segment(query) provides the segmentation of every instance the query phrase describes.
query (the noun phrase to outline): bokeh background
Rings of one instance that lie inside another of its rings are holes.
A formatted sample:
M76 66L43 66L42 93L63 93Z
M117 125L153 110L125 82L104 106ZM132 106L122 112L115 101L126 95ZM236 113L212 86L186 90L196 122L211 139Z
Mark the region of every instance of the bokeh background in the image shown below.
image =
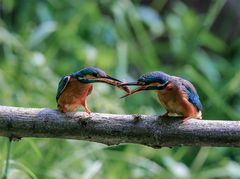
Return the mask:
M101 0L97 1L77 0L46 0L38 1L16 0L0 0L0 105L56 108L55 96L57 85L61 77L88 66L95 66L104 70L109 74L123 80L129 81L137 79L142 73L159 70L188 79L196 86L203 105L203 115L204 119L240 120L240 110L240 2L236 0L187 1L179 0L142 0L138 1L122 0ZM15 142L12 146L9 177L21 179L28 178L60 179L67 178L99 179L132 178L195 178L199 179L214 178L240 178L240 150L235 148L179 147L157 149L133 144L108 147L100 144L83 141L52 139L40 139L30 138ZM164 112L158 102L155 93L151 92L139 93L123 100L118 99L124 93L118 89L102 84L96 84L93 93L88 99L90 109L96 112L136 114L160 114ZM0 177L4 169L8 138L0 138Z

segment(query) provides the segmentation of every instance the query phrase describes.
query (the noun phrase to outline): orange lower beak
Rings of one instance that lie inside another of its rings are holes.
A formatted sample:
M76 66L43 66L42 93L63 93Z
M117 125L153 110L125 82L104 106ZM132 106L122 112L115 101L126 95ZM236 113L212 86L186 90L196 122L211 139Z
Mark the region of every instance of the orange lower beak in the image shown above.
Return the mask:
M143 90L147 88L145 86L141 86L137 88L129 93L124 95L125 96L120 97L120 98L124 98L129 96L133 94Z

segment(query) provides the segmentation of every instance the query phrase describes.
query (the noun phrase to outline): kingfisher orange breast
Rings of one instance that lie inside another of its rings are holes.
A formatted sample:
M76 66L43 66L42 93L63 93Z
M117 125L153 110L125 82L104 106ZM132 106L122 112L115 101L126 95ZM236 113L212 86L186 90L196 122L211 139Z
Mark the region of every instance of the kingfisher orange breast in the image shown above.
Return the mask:
M170 87L165 88L167 89L157 91L158 96L161 104L170 114L176 114L184 116L193 116L193 117L197 116L198 112L198 111L194 105L189 102L185 93L183 92L178 88L171 84L170 83Z
M58 109L64 112L70 112L74 111L79 107L85 104L86 99L89 94L91 93L92 89L93 88L91 84L84 84L80 82L75 78L71 77L70 81L69 82L60 96L58 100Z

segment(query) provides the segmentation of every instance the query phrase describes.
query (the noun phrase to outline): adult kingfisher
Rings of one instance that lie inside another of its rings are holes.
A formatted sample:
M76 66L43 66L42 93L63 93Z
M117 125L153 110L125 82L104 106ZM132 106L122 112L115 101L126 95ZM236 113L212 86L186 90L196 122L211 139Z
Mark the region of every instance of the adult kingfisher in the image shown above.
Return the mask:
M166 113L160 116L165 118L175 114L182 117L185 121L190 118L196 118L201 119L202 115L201 111L202 109L202 105L196 90L192 84L192 83L180 77L172 76L160 71L151 72L141 75L137 82L125 83L119 85L122 86L128 86L135 85L139 87L127 94L121 97L126 97L143 90L156 90L161 105L166 109Z
M76 111L79 107L83 106L85 110L89 115L91 112L88 107L87 104L86 100L87 96L91 94L93 87L92 83L100 82L109 84L120 88L128 93L131 91L125 86L117 86L122 83L121 81L112 77L108 75L102 70L98 68L92 67L88 67L69 75L64 76L60 81L58 87L56 96L57 106L60 111L65 113L67 112L71 112Z

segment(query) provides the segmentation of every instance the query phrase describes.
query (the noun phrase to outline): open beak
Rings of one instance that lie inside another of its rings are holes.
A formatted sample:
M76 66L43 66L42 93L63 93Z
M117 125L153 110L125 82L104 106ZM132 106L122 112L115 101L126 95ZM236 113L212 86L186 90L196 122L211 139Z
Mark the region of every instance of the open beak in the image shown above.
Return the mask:
M128 93L130 92L129 88L126 86L122 86L120 85L124 83L123 82L117 79L107 75L107 76L98 77L98 78L91 80L89 80L90 83L93 82L91 83L96 82L100 82L108 84L114 86L116 86L121 89Z
M138 92L146 89L148 87L144 85L141 85L137 82L132 82L128 83L123 83L118 86L140 86L134 90L133 90L129 93L128 93L121 97L119 98L124 98Z
M123 98L131 95L140 91L147 90L161 90L165 89L165 88L168 84L169 83L168 81L163 84L157 86L153 86L149 85L140 84L137 82L123 83L118 86L140 86L134 90L133 90L129 93L128 93L121 97L119 98Z

